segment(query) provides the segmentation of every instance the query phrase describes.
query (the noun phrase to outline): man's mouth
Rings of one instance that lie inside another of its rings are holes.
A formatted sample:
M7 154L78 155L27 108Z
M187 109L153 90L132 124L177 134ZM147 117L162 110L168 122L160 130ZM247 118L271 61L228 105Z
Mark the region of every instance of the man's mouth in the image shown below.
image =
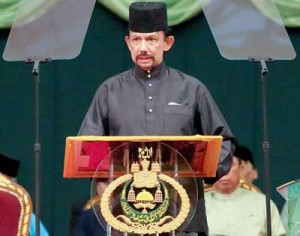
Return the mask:
M221 184L229 184L231 182L228 180L219 180Z
M149 60L153 59L153 57L149 55L138 55L137 58L137 60Z

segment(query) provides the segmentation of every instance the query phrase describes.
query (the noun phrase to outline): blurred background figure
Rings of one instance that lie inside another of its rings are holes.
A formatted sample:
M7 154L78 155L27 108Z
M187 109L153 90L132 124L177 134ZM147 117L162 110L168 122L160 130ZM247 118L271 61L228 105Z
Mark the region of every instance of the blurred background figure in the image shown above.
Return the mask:
M255 180L258 179L259 174L257 168L256 168L252 152L248 147L241 145L237 145L236 150L235 148L234 156L238 158L240 160L242 168L241 169L240 187L247 188L252 191L258 192L262 192L254 183Z
M241 176L241 179L248 183L253 184L253 183L258 177L258 172L255 165L252 152L248 147L242 145L238 145L235 150L234 155L235 156L241 160L241 165L242 163L243 168Z
M234 153L234 157L238 158L240 160L242 168L241 169L240 187L256 192L262 192L257 186L252 183L259 177L257 176L259 176L257 168L256 168L252 152L248 147L241 145L237 145L235 150ZM205 192L213 189L213 187L204 183Z
M17 178L17 176L20 164L20 161L12 158L4 154L0 153L0 172L5 175L11 180L15 182L16 182Z
M20 165L20 161L8 156L8 155L0 153L0 173L4 174L6 176L10 179L15 182L17 182L17 178L18 172ZM36 234L36 218L34 213L32 213L30 223L29 236L35 236ZM40 220L40 236L49 236L49 234L44 226Z
M95 208L97 212L101 212L99 208L102 195L108 184L108 180L104 178L100 178L95 181L96 195L94 196L90 199L82 206L82 210L81 214L78 215L78 219L76 219L72 228L71 229L71 236L101 236L106 235L106 232L100 224L95 214L94 209Z
M230 172L215 183L210 189L205 192L205 203L210 236L215 235L236 235L251 236L266 235L267 231L266 226L266 202L265 195L256 191L252 191L248 188L243 188L243 185L240 185L240 180L244 171L244 167L241 160L234 156ZM272 236L282 236L286 234L283 224L282 224L278 210L275 204L271 200L271 208Z

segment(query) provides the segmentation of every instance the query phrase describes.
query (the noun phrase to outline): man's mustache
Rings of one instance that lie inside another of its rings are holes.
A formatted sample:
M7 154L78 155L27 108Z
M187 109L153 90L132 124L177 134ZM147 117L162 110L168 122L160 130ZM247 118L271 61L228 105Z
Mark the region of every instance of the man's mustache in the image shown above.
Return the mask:
M149 59L153 59L153 56L152 56L148 54L138 54L137 57L137 59L145 58Z

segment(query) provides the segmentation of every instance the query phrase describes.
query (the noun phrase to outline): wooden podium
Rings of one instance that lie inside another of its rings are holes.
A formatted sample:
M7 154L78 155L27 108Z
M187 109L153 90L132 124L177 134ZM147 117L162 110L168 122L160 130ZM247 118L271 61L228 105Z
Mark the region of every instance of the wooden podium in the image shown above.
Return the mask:
M198 202L198 189L196 177L214 177L216 173L221 150L222 136L204 136L196 135L194 136L118 136L114 137L102 136L87 136L67 137L66 142L64 172L64 178L92 178L91 197L97 195L96 188L99 178L107 178L109 184L102 194L100 204L93 204L94 212L100 224L106 231L108 236L154 235L175 235L175 232L182 232L189 224L195 213Z
M163 170L168 171L168 167L172 167L174 163L174 154L182 155L187 161L191 167L193 173L191 173L189 168L182 168L178 174L182 176L211 177L215 176L220 154L222 141L222 136L206 136L197 135L193 136L106 136L85 136L67 137L65 150L64 171L63 176L66 178L89 178L93 177L108 178L111 164L111 157L114 161L115 177L126 173L126 165L128 161L136 155L134 149L138 145L150 144L156 146L161 143L160 148L156 148L156 157L161 156L165 167ZM168 152L166 147L170 147L174 152Z

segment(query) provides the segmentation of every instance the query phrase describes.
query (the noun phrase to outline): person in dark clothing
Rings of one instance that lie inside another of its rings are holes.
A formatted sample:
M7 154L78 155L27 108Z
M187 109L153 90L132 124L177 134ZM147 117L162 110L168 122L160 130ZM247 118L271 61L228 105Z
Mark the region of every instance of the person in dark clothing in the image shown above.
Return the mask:
M164 53L170 50L175 40L169 29L167 21L167 5L162 2L133 2L129 8L129 22L128 33L125 37L125 41L131 54L132 59L135 65L130 69L106 80L98 89L80 128L79 135L116 136L127 135L193 135L197 134L206 135L223 135L222 149L217 170L216 177L204 180L212 184L230 170L234 145L234 138L228 126L219 109L205 85L197 79L178 70L167 66L163 60ZM189 232L196 232L200 235L208 235L208 229L206 220L202 181L198 181L199 197L196 213L190 224L184 231Z
M71 210L70 229L69 236L95 236L99 235L102 236L106 235L105 230L101 226L94 212L93 208L98 208L102 194L107 187L108 180L105 178L97 178L97 181L95 181L96 194L92 198L88 198L79 202L72 204Z
M79 219L82 214L83 214L84 210L84 206L89 199L90 198L85 198L87 199L81 200L72 204L71 209L71 214L69 224L70 227L69 232L69 236L74 236L75 234L75 229L79 226L77 226L79 223Z
M82 212L79 216L77 220L76 225L72 233L72 236L102 236L106 235L106 232L98 221L94 212L93 208L92 208Z

